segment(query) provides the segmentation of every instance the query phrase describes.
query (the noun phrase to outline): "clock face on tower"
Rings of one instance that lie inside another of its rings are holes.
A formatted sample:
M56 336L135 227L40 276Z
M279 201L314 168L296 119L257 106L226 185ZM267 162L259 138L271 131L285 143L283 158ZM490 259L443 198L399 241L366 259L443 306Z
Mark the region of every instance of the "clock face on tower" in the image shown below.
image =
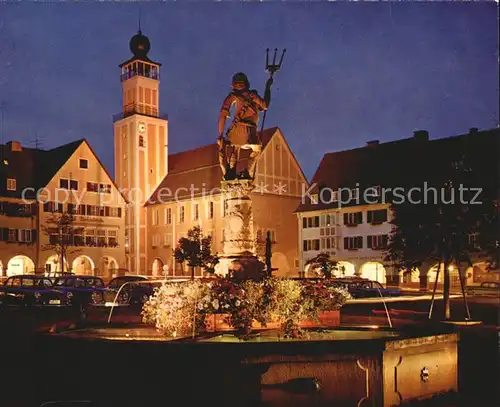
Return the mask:
M146 130L146 124L144 122L140 122L138 125L138 129L139 133L144 133Z

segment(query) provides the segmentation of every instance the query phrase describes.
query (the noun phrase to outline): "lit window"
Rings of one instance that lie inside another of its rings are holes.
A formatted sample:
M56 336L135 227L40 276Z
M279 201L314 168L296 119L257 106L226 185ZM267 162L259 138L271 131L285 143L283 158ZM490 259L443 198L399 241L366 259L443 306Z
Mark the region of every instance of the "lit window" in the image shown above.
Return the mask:
M17 183L15 178L7 178L7 190L10 191L16 191L17 187Z
M109 184L99 184L99 192L102 193L110 194L111 192L111 185Z
M165 208L164 211L164 224L166 224L167 225L172 223L172 212L171 208Z
M17 229L8 229L8 242L16 242L17 240L18 233Z
M199 204L194 204L193 209L193 219L194 221L198 221L199 219Z
M31 229L25 229L27 230L22 229L20 230L19 231L19 241L22 242L28 243L32 242L32 233Z
M86 159L80 159L79 162L79 168L82 169L88 169L88 160Z
M374 250L379 250L387 248L388 239L388 235L370 235L372 236L367 236L367 244L368 248L370 248Z
M164 246L167 247L172 246L172 234L165 234L164 237Z
M182 205L179 209L179 221L180 223L184 223L185 213L185 207L183 206Z
M69 181L66 179L60 179L59 188L64 189L69 189Z
M214 202L212 201L210 201L209 204L208 218L211 219L215 218L214 217Z
M344 216L344 225L350 226L354 226L363 223L363 219L362 212L353 212L349 213L344 213L343 218Z
M363 237L361 236L355 236L353 237L345 237L344 240L344 249L349 250L354 250L363 248Z
M377 224L379 224L387 221L388 217L387 216L387 209L381 209L383 210L378 210L368 211L367 214L367 219L368 223Z

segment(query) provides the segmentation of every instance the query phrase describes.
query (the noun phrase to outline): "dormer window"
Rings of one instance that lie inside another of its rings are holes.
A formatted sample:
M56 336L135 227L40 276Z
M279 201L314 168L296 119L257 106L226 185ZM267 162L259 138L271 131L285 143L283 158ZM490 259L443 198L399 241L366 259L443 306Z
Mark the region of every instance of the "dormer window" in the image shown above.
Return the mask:
M15 178L7 178L7 190L10 191L16 191L17 189L17 183Z

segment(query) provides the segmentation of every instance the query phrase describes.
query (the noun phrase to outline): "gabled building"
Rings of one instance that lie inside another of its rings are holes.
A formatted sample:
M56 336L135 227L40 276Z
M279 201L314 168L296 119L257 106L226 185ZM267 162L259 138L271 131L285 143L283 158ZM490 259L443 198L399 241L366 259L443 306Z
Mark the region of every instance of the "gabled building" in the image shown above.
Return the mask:
M178 239L186 235L188 230L194 226L200 226L205 233L212 236L212 247L215 252L221 253L224 239L223 229L224 201L220 192L222 173L219 165L217 145L214 143L192 150L170 155L168 173L146 204L148 231L147 250L148 272L154 275L180 276L188 271L182 270L182 266L174 261L172 254ZM307 189L307 181L297 161L279 128L265 129L262 135L263 146L262 153L257 161L255 181L256 187L251 196L253 203L253 218L257 252L259 256L264 256L266 235L270 232L272 242L272 266L277 269L274 274L280 276L298 276L297 228L294 211L299 203L303 191ZM201 276L201 270L196 271Z
M125 219L127 268L132 273L160 275L178 275L182 273L181 266L173 261L173 250L179 238L195 225L200 225L205 233L213 234L213 249L220 253L222 249L222 219L224 215L220 193L221 172L215 143L191 150L169 155L168 116L160 112L159 84L160 80L160 63L152 61L148 56L151 46L149 39L139 31L130 41L131 58L119 65L122 88L122 112L114 116L115 175L117 183L129 203ZM300 201L301 189L308 184L300 167L279 129L275 128L263 131L264 149L258 164L256 180L260 193L254 193L254 222L257 229L258 248L263 254L266 232L270 231L275 243L273 249L273 265L283 275L297 274L298 269L297 232L293 213Z
M25 273L50 273L61 269L61 260L56 253L57 237L51 231L54 219L64 213L72 215L75 234L67 237L69 244L64 268L79 274L95 274L108 278L117 273L119 268L125 268L125 233L124 226L125 200L122 195L86 140L78 140L50 150L28 148L15 141L0 146L0 271L3 276Z
M476 153L485 158L481 176L490 180L493 188L499 188L497 156L500 145L500 129L481 131L472 128L470 133L448 138L429 140L428 131L418 131L410 138L384 143L374 140L359 148L325 154L311 182L310 187L296 211L298 219L300 269L306 277L315 275L314 271L306 265L307 261L322 252L327 252L344 267L341 276L357 275L387 284L405 284L416 288L430 286L435 280L437 266L431 262L423 264L421 269L410 274L398 271L384 261L385 251L392 228L390 204L395 188L405 186L405 179L415 171L422 172L439 170L440 157L444 157L463 143L471 140ZM477 258L474 266L467 270L467 284L487 279L500 280L499 273L487 273L484 259ZM460 283L456 272L451 265L452 284L458 287Z

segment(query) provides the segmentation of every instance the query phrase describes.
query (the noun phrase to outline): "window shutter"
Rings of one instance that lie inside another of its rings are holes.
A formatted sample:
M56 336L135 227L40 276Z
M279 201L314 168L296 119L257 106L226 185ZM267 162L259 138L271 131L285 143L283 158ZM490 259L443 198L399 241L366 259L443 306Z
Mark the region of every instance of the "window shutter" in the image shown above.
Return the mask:
M355 223L359 224L363 223L363 221L362 212L357 212L356 214L357 222Z
M303 218L303 220L302 225L304 229L307 228L307 218Z
M303 240L303 251L307 251L307 240Z
M345 237L344 240L344 249L348 249L349 247L349 241L348 237Z
M121 218L122 216L122 208L118 208L118 217Z
M15 242L19 242L20 240L20 231L19 229L15 229Z
M367 236L367 246L368 248L372 248L372 243L373 237L371 236Z
M371 223L373 220L373 211L368 211L367 214L367 223Z
M357 239L357 248L363 248L363 238L362 236L358 236Z
M314 220L315 224L314 225L315 227L319 227L319 216L315 216Z
M344 213L343 217L344 221L344 225L347 225L348 223L348 214L346 213Z
M32 237L32 241L33 243L37 241L37 231L36 229L32 229L31 233Z

